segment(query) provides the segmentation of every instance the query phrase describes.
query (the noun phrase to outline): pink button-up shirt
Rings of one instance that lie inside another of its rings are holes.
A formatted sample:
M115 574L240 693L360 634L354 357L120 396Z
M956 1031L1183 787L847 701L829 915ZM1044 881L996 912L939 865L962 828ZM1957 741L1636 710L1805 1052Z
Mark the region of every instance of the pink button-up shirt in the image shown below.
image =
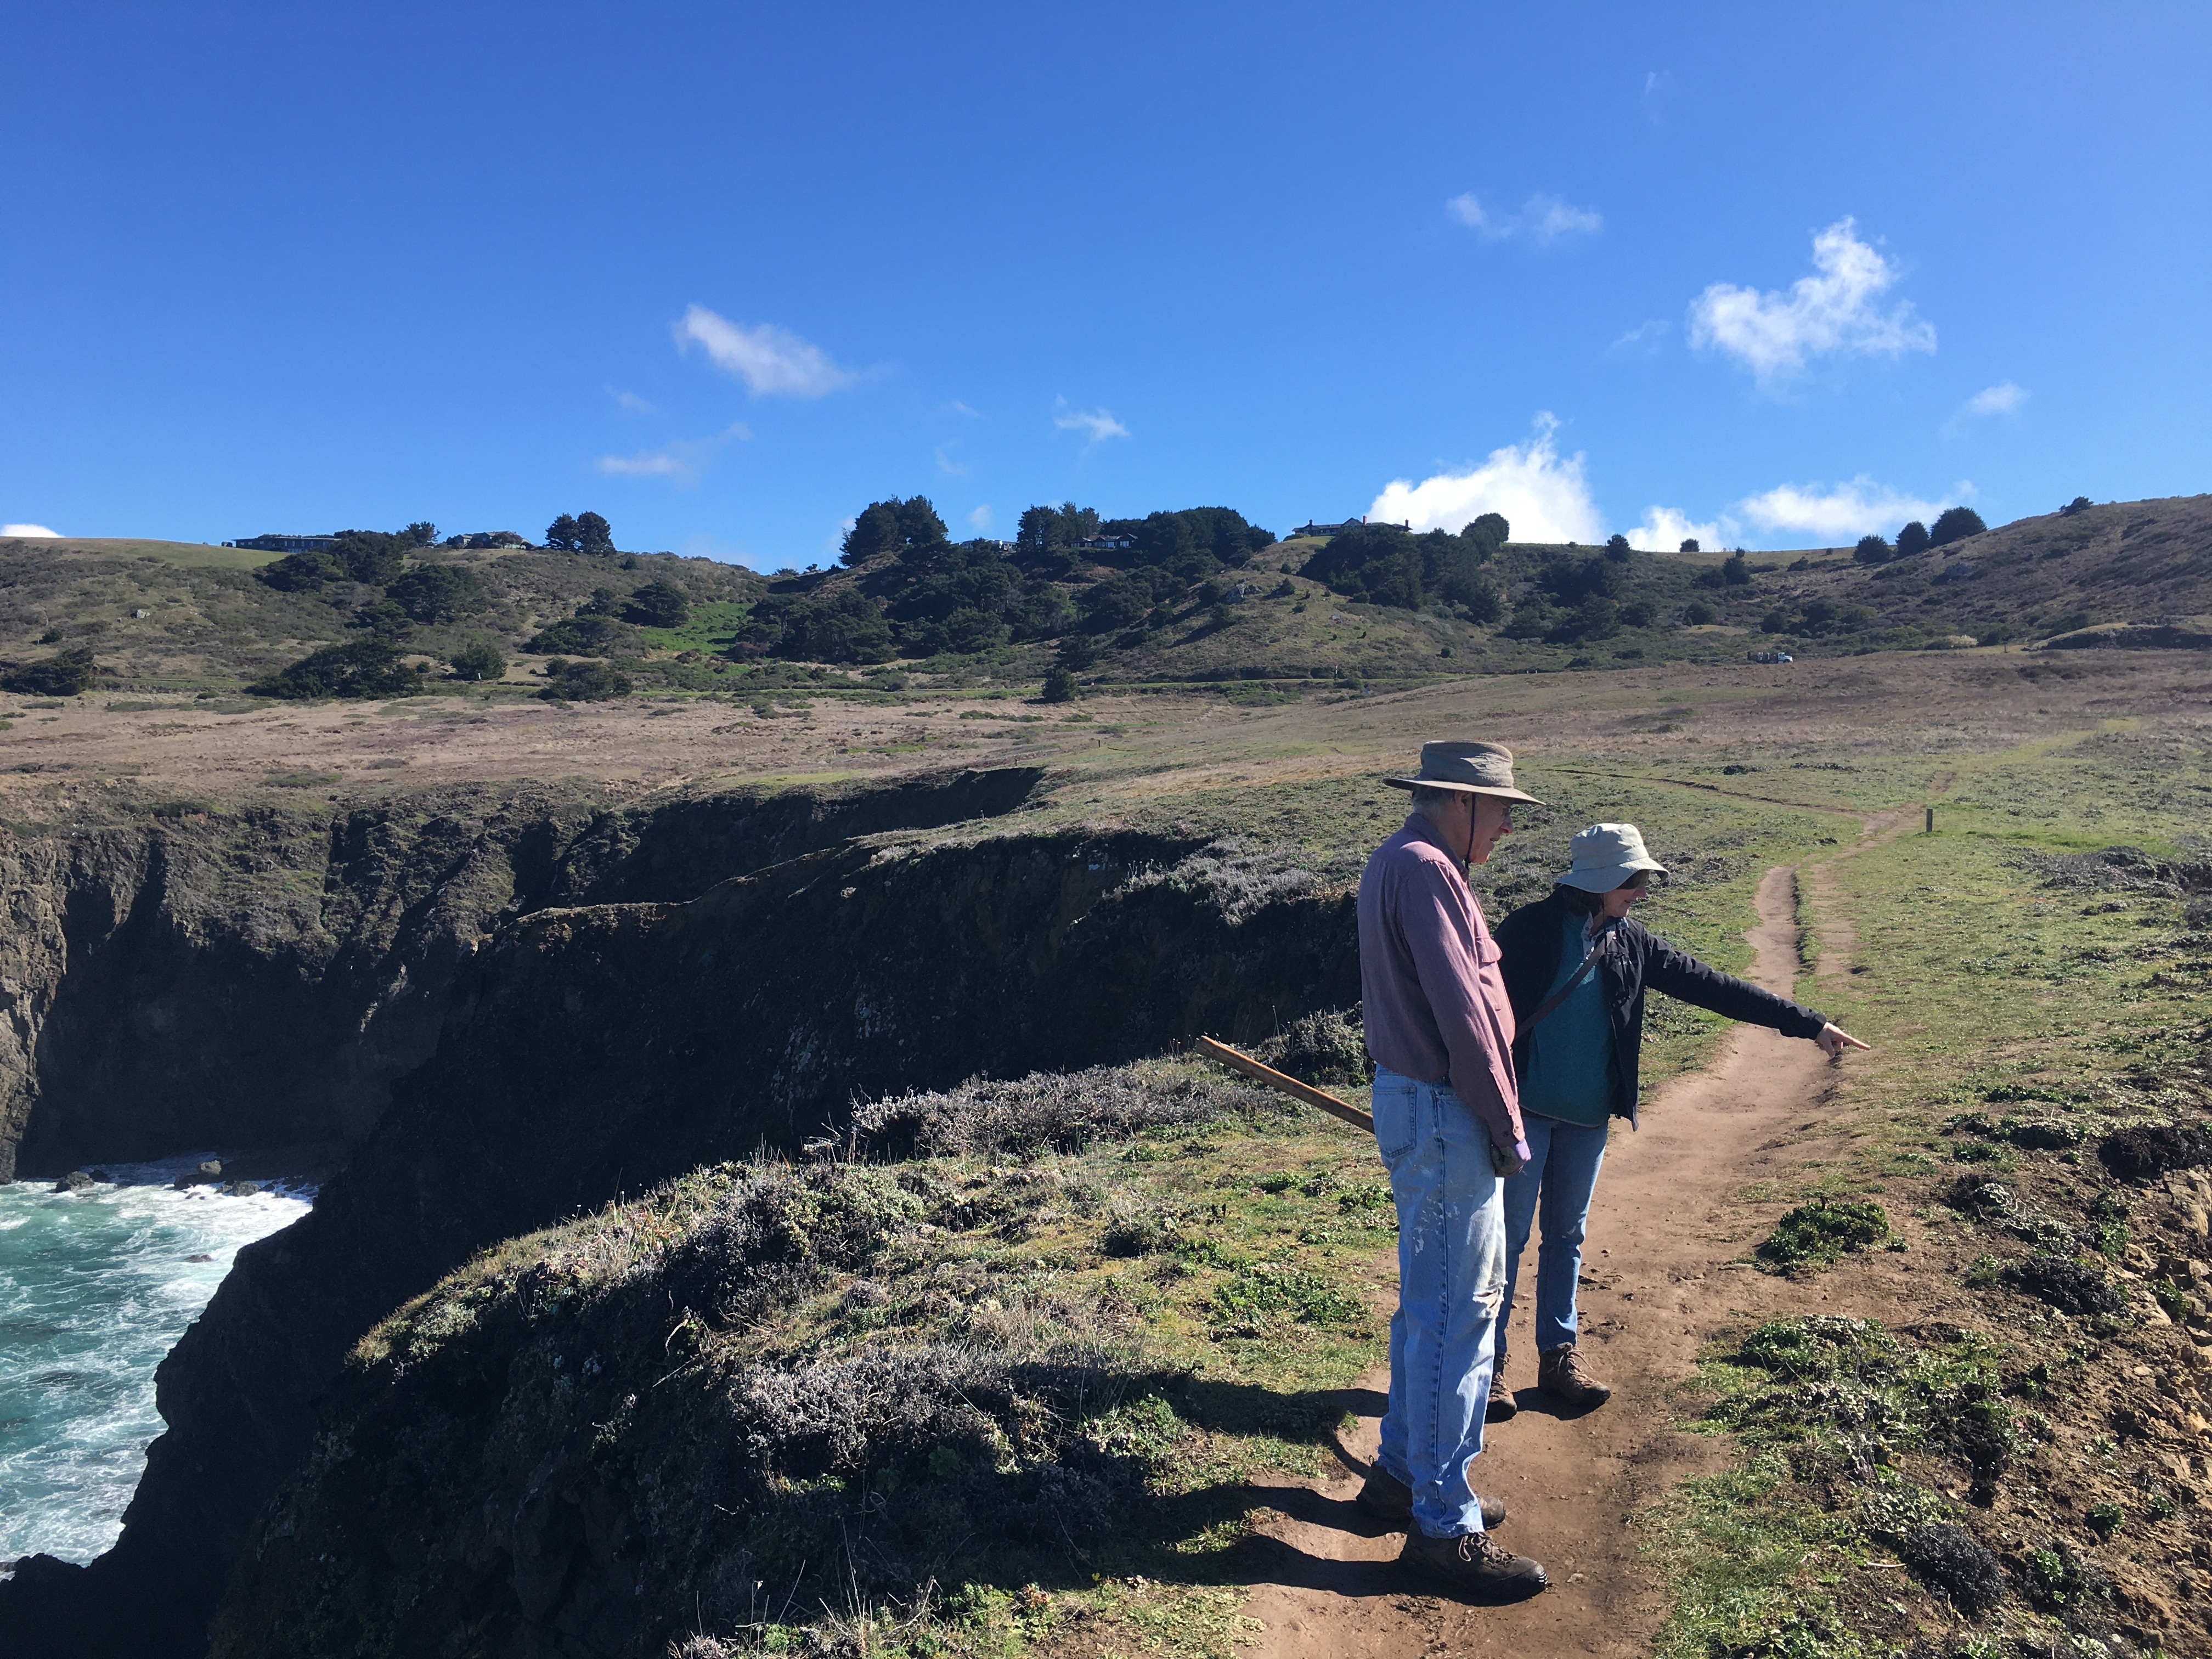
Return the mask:
M1445 1081L1479 1116L1498 1146L1510 1149L1524 1137L1511 1051L1516 1024L1499 967L1499 952L1457 860L1427 818L1417 812L1372 854L1363 872L1357 900L1365 1042L1376 1064L1424 1082Z

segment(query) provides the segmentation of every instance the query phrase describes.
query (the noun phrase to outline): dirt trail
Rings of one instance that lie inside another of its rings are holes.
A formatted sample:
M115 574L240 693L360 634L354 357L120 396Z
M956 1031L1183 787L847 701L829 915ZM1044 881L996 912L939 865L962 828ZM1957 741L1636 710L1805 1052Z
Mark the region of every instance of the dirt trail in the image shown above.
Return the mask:
M1644 1559L1632 1518L1683 1478L1725 1466L1724 1446L1675 1428L1668 1392L1692 1372L1698 1349L1740 1317L1821 1305L1828 1293L1729 1265L1768 1224L1777 1206L1736 1197L1749 1182L1785 1176L1818 1150L1801 1136L1824 1121L1831 1066L1813 1044L1758 1028L1735 1027L1710 1068L1674 1080L1647 1103L1639 1133L1615 1126L1590 1224L1580 1300L1582 1350L1616 1392L1605 1407L1565 1417L1534 1391L1530 1306L1536 1255L1533 1239L1510 1329L1514 1363L1506 1380L1522 1408L1515 1420L1490 1427L1477 1489L1504 1498L1511 1513L1500 1540L1546 1562L1553 1588L1519 1607L1484 1609L1427 1595L1394 1568L1401 1535L1367 1522L1352 1502L1375 1449L1388 1373L1378 1369L1346 1397L1358 1420L1339 1446L1340 1472L1321 1481L1262 1489L1273 1508L1252 1550L1256 1652L1274 1659L1456 1654L1644 1654L1667 1609L1662 1583ZM1753 979L1786 994L1797 970L1796 871L1769 869L1758 889ZM1918 807L1866 820L1860 849L1903 831Z

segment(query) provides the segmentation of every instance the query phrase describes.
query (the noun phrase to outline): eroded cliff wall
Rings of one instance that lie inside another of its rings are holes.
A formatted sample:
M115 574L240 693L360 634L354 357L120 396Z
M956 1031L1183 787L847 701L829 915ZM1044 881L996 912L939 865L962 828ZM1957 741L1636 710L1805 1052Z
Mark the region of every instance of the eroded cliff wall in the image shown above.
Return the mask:
M399 796L371 805L120 812L106 826L0 824L0 1176L58 1174L76 1164L204 1149L358 1142L388 1104L393 1081L423 1061L433 1049L456 971L481 934L514 916L558 903L688 899L728 878L880 829L933 827L1013 810L1038 782L1036 769L1002 769L817 791L739 791L615 803L581 787L451 788Z

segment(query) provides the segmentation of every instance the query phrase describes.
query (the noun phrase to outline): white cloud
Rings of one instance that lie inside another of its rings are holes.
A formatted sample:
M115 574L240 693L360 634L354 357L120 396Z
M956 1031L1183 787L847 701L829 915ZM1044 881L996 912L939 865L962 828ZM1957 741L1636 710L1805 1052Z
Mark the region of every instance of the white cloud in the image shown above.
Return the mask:
M1705 289L1690 305L1691 339L1694 346L1714 346L1744 363L1764 386L1787 379L1803 369L1808 358L1832 353L1896 356L1908 351L1935 352L1936 331L1905 301L1884 310L1877 301L1898 281L1899 270L1872 246L1856 238L1854 220L1846 216L1814 237L1814 259L1818 275L1799 279L1786 294L1716 283Z
M1822 538L1825 544L1838 544L1871 532L1893 537L1906 520L1931 521L1947 503L1915 497L1878 483L1863 474L1845 483L1834 486L1784 484L1739 502L1738 510L1764 531L1806 533ZM1953 502L1970 499L1976 492L1972 483L1961 481L1952 491Z
M1087 434L1088 443L1093 445L1112 438L1129 438L1131 431L1103 407L1091 410L1071 409L1064 397L1055 398L1054 423L1056 429L1081 431Z
M968 405L961 400L957 398L942 406L944 411L969 418L978 419L984 418L981 412Z
M1540 246L1547 246L1568 235L1594 234L1601 228L1601 216L1595 211L1573 206L1557 196L1540 192L1531 196L1518 212L1502 216L1487 210L1472 192L1464 192L1446 201L1446 213L1486 240L1499 240L1523 236Z
M748 441L752 434L744 422L736 422L719 434L704 439L673 441L657 450L642 451L628 456L604 455L595 462L596 470L607 477L663 477L682 488L696 483L714 460L721 448L731 442Z
M968 514L968 522L980 534L988 534L993 527L994 517L992 509L988 502L978 506Z
M1461 472L1437 473L1416 484L1403 479L1392 481L1375 499L1367 516L1388 523L1407 522L1417 532L1439 527L1455 532L1484 513L1498 512L1509 519L1514 540L1526 542L1599 542L1605 538L1604 520L1589 495L1581 453L1562 459L1553 441L1559 422L1548 411L1539 413L1528 441L1493 450L1485 462Z
M21 538L58 538L59 532L41 525L27 523L0 524L0 537Z
M952 459L949 453L957 444L957 440L936 447L934 453L936 464L940 471L950 476L967 477L970 471L969 467Z
M1663 128L1665 125L1665 106L1674 92L1674 78L1669 70L1648 71L1640 100L1646 119L1656 128Z
M622 415L634 416L651 416L659 413L656 406L646 399L625 390L617 388L610 385L604 388L615 403L617 411Z
M704 307L693 304L672 329L680 350L697 343L717 367L744 380L754 396L785 395L803 398L818 398L853 385L860 376L836 364L823 351L787 330L767 322L750 328L732 322Z
M1985 389L1976 394L1964 405L1961 413L1979 416L2013 413L2028 400L2031 394L2015 384L2008 381Z
M1708 550L1733 544L1738 539L1739 527L1734 520L1725 515L1713 521L1695 521L1679 510L1654 504L1646 508L1642 523L1625 532L1632 548L1657 552L1675 552L1685 539L1697 539L1701 548Z

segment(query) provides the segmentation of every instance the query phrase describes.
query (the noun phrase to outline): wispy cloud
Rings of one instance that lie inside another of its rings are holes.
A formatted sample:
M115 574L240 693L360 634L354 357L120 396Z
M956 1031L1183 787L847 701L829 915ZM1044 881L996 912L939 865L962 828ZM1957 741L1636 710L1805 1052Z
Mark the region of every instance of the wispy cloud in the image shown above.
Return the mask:
M1609 349L1618 352L1653 352L1658 349L1673 326L1665 319L1649 319L1621 334L1612 342Z
M1762 386L1772 386L1802 372L1810 359L1832 354L1897 356L1909 351L1932 353L1936 349L1936 331L1905 301L1884 308L1879 301L1899 278L1898 270L1876 248L1856 237L1854 219L1845 217L1814 235L1813 247L1816 275L1799 279L1785 294L1717 283L1705 289L1689 307L1692 344L1715 347L1747 366Z
M656 405L638 395L608 385L605 389L614 402L618 413L629 416L651 416L659 413Z
M1556 196L1540 192L1530 197L1516 212L1499 214L1486 208L1474 194L1467 191L1449 199L1444 206L1449 216L1491 241L1522 237L1546 247L1568 236L1593 234L1601 229L1602 217L1594 210L1576 207Z
M1065 431L1079 431L1086 434L1087 447L1114 438L1126 439L1132 436L1129 428L1103 407L1089 410L1073 409L1063 397L1055 398L1054 421L1054 428Z
M1562 459L1553 441L1559 422L1549 411L1538 413L1528 441L1493 450L1484 462L1462 471L1437 473L1419 483L1395 479L1374 499L1367 516L1384 522L1409 524L1416 532L1438 528L1456 532L1482 514L1498 512L1508 518L1514 540L1533 542L1599 541L1605 536L1604 520L1590 495L1581 453Z
M935 462L939 471L949 476L965 477L969 475L970 468L953 459L950 453L958 441L952 441L937 446L934 452Z
M1702 549L1709 550L1731 545L1738 539L1740 526L1727 514L1709 521L1696 521L1681 511L1655 504L1646 508L1642 523L1625 532L1632 546L1639 550L1674 553L1685 540L1696 539Z
M988 503L983 503L972 509L968 515L968 522L980 534L988 535L994 525L994 515L992 507Z
M1941 434L1948 438L1960 435L1972 422L2017 413L2031 398L2030 392L2008 380L1984 389L1969 398L1940 428Z
M1917 497L1881 484L1862 473L1847 483L1832 486L1786 483L1741 501L1736 509L1766 532L1786 532L1819 536L1828 544L1838 544L1870 532L1892 536L1908 520L1930 521L1947 503ZM1969 500L1976 492L1972 483L1962 481L1952 491L1952 501Z
M779 325L765 323L750 327L733 323L704 307L693 304L672 328L679 349L687 351L695 344L703 349L714 365L745 382L752 395L817 398L856 383L860 374L838 365L820 349Z
M58 538L59 532L41 525L28 523L0 524L0 537L22 538Z
M1670 71L1662 70L1648 71L1639 101L1645 118L1656 129L1664 129L1667 108L1674 89L1674 78Z
M595 463L596 471L605 476L665 479L682 489L696 483L729 442L749 441L752 434L744 422L737 422L720 433L703 439L674 441L656 450L641 451L629 455L603 455Z
M981 412L967 404L963 401L956 398L941 406L944 411L972 419L985 419Z

